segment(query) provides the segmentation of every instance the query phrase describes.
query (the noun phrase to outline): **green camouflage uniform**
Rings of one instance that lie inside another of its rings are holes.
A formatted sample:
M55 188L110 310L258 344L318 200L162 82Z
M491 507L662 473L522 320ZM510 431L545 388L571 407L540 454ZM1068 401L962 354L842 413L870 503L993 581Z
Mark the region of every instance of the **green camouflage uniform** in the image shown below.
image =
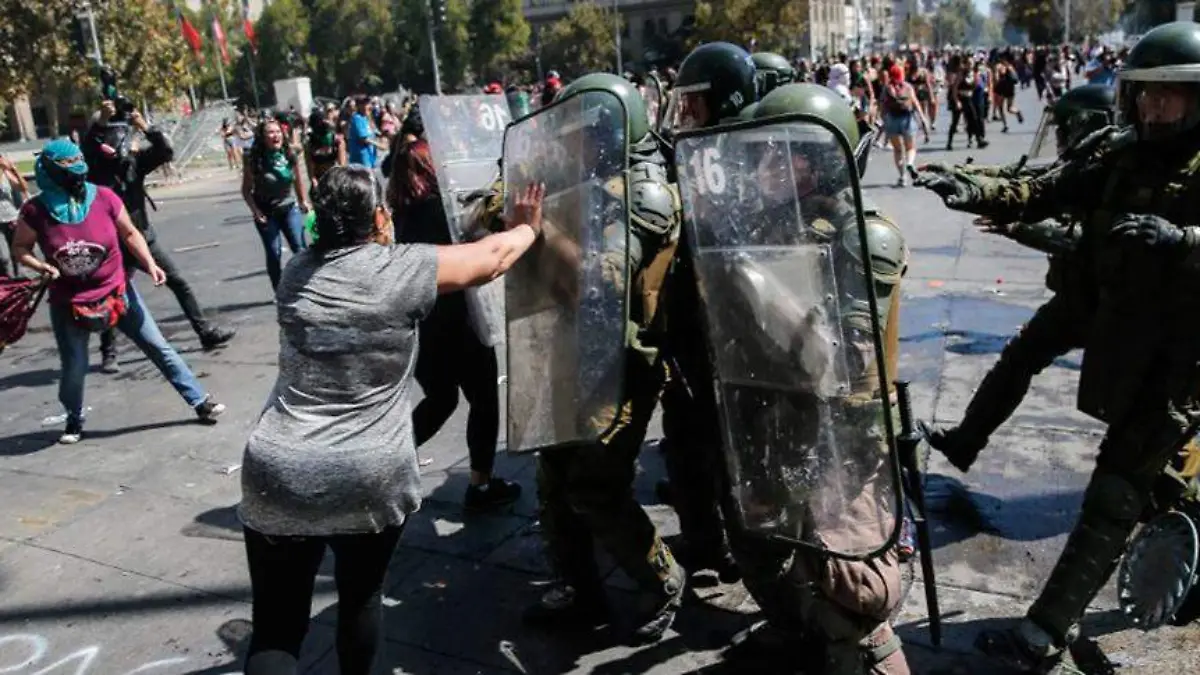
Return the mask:
M1079 395L1079 409L1109 424L1078 522L1042 594L1029 611L1029 618L1061 647L1072 640L1084 610L1106 582L1148 500L1157 476L1181 447L1200 405L1196 383L1200 381L1200 344L1194 339L1200 326L1200 238L1190 226L1200 224L1200 159L1195 132L1170 145L1133 143L1130 132L1106 130L1040 175L1011 179L959 176L949 205L1002 223L1037 221L1064 213L1083 226L1080 245L1098 285L1094 320L1088 335ZM1169 248L1123 235L1115 238L1110 233L1148 216L1156 216L1188 232L1179 245Z

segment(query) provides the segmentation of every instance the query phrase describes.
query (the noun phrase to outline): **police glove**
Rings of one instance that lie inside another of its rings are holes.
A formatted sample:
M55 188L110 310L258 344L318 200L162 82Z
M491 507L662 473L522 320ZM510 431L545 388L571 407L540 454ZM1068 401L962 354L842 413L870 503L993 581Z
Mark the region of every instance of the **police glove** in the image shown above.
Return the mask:
M914 185L928 189L939 195L947 206L953 208L966 203L969 196L967 186L952 173L936 171L919 171L914 180Z
M1124 242L1136 242L1155 250L1174 250L1182 248L1185 241L1185 233L1183 229L1176 226L1162 217L1148 214L1126 214L1116 219L1109 236Z

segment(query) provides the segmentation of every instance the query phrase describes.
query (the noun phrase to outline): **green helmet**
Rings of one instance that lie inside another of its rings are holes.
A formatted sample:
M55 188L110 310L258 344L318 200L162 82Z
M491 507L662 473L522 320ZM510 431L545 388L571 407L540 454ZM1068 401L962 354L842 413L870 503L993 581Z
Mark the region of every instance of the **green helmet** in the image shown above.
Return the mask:
M1088 84L1071 89L1064 93L1049 110L1054 122L1059 148L1067 148L1078 140L1099 129L1114 123L1116 114L1116 99L1114 89L1106 85L1096 84Z
M764 96L778 87L794 82L796 78L796 71L790 62L784 57L776 53L764 52L753 53L751 57L756 69L756 77L758 85L759 97Z
M1118 103L1125 121L1136 125L1143 140L1163 140L1196 128L1200 123L1200 104L1197 100L1200 80L1200 24L1189 21L1178 21L1161 25L1146 33L1131 50L1118 76ZM1189 91L1183 92L1188 101L1186 112L1177 120L1148 120L1143 123L1139 118L1137 100L1143 91L1160 96L1176 96L1180 93L1168 91L1163 85L1185 86Z
M755 113L759 106L757 102L746 106L737 115L736 121L748 121L754 119Z
M635 85L621 76L609 73L592 73L579 78L564 87L555 99L560 100L579 92L588 91L605 91L616 95L624 105L624 114L628 116L629 134L628 143L635 143L646 137L650 130L645 101ZM606 106L616 104L606 97ZM612 114L620 114L620 111L612 110Z
M832 124L845 135L853 150L859 145L859 128L852 108L837 92L824 86L808 83L793 83L778 88L762 99L754 113L754 119L801 113L814 115Z
M740 47L726 42L713 42L699 46L686 57L680 66L672 95L672 111L670 119L673 128L692 128L712 126L720 121L734 117L747 105L758 100L755 66L750 54ZM690 103L693 98L703 102L703 107ZM702 115L698 114L699 109L706 112Z

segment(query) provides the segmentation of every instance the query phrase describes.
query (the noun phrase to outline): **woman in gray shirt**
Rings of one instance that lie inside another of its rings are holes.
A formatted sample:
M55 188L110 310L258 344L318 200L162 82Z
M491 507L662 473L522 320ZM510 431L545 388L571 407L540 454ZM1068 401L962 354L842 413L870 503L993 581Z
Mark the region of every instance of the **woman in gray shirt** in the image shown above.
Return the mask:
M247 657L245 675L295 673L300 647L308 626L314 580L327 546L334 551L339 604L337 648L343 675L369 673L380 636L381 594L385 571L408 515L420 507L421 495L411 420L411 402L418 326L439 295L486 283L503 274L534 242L539 235L542 188L532 186L519 198L512 228L470 244L452 246L394 245L383 189L369 168L333 167L323 177L315 193L316 242L289 262L277 291L280 348L278 380L247 443L243 464L243 496L239 511L244 527L252 587L254 633Z

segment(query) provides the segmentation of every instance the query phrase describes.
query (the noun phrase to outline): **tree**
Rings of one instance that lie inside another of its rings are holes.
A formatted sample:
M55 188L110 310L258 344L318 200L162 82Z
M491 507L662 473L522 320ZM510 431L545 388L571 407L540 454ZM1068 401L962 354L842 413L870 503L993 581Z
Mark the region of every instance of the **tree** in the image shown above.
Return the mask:
M258 48L255 60L256 74L261 84L268 85L275 80L312 75L316 69L316 60L309 52L311 18L308 10L300 0L275 0L265 8L255 26Z
M753 40L757 44L756 49L791 54L799 47L799 37L806 31L809 2L796 2L792 0L702 0L696 3L696 32L693 38L696 43L721 40L741 45L750 45Z
M931 20L935 40L937 45L953 44L960 45L966 41L971 28L971 18L977 15L973 3L969 0L942 0Z
M522 0L503 0L477 1L470 8L469 26L470 42L478 47L472 52L471 67L477 77L486 80L500 78L511 74L512 66L528 53L531 30L522 13Z
M371 0L317 0L313 4L309 49L315 60L314 87L320 92L339 97L357 91L380 90L384 82L388 56L391 52L392 37L389 31L379 29L392 24L392 9L388 3Z
M994 47L998 47L1006 44L1004 33L1004 24L991 17L987 17L983 20L981 33L979 41L985 46Z
M427 32L428 3L424 0L395 0L394 15L406 17L406 21L397 21L392 40L393 53L388 61L393 81L420 92L433 93L434 87L431 52ZM464 0L449 0L446 6L445 19L434 24L440 74L445 92L452 92L464 86L468 80L467 72L471 54L469 25L470 9Z
M71 0L41 0L34 2L3 0L0 4L0 96L38 95L46 105L49 127L55 132L59 129L58 103L82 92L92 92L86 98L94 101L98 88L98 72L94 63L78 53L71 36L77 8ZM137 104L159 106L171 101L190 80L187 64L187 52L168 7L158 0L98 0L92 3L96 28L104 61L118 73L119 91Z
M1127 4L1127 0L1005 0L1006 24L1027 31L1033 41L1040 43L1056 43L1062 40L1066 19L1067 2L1070 3L1071 32L1070 39L1074 41L1108 32L1114 29Z
M174 16L160 0L104 0L93 3L105 61L117 71L119 91L135 102L157 107L170 103L190 82L192 77L189 68L189 51L179 32Z
M600 71L612 71L616 65L616 47L614 32L620 19L610 10L591 3L580 3L573 5L567 15L551 24L541 34L542 61L547 67L573 71L577 75Z

